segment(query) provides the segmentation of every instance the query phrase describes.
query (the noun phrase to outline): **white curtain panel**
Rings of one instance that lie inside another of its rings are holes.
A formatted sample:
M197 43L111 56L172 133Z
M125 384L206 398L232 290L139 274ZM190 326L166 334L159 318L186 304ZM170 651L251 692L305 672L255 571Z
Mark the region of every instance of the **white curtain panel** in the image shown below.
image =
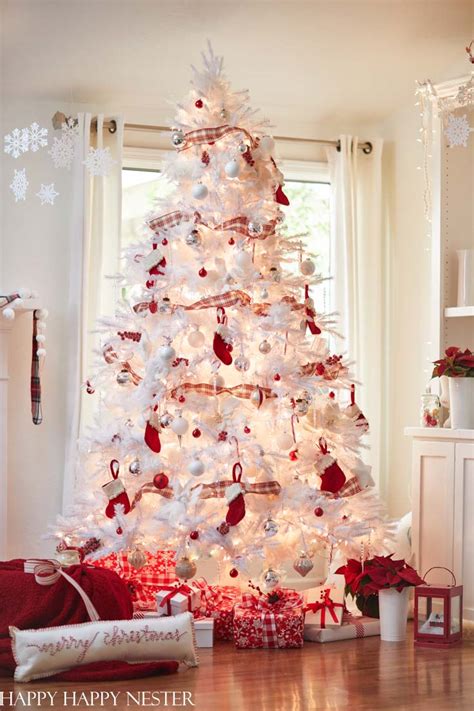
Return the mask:
M379 484L383 482L384 398L386 388L384 380L385 342L384 294L385 280L385 253L382 223L382 139L371 140L373 147L371 155L366 155L358 148L359 142L357 137L342 135L340 139L340 152L335 148L328 149L327 153L332 189L331 259L333 268L332 302L339 315L339 329L345 340L337 343L337 348L348 355L354 362L353 370L355 378L360 384L356 390L356 400L370 422L369 451L366 459L373 467L373 479Z
M78 117L79 125L79 142L73 168L73 204L69 236L70 262L68 305L69 316L67 327L69 338L69 351L68 355L69 371L67 401L68 440L66 444L63 496L63 512L72 503L76 468L78 464L77 440L93 416L94 397L87 394L83 386L92 369L93 349L100 347L99 338L94 331L97 320L101 315L113 315L117 301L116 282L112 277L118 273L121 243L121 218L123 138L124 122L121 116L97 115L97 128L93 127L91 113L80 113ZM108 176L92 176L84 163L91 149L108 149L113 162ZM116 122L117 129L113 134L103 125L106 120Z

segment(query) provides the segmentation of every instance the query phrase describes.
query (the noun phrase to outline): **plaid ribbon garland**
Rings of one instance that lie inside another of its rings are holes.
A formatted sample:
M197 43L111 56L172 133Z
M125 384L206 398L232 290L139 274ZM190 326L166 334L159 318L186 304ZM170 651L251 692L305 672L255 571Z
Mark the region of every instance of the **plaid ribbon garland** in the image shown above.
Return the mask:
M329 495L327 498L334 499L352 496L363 491L356 476L352 478L345 482L345 483L337 493Z
M292 590L285 590L282 597L276 603L270 603L265 600L263 596L258 597L249 592L242 595L242 601L235 606L235 610L248 611L261 616L262 628L263 646L266 648L277 648L279 645L277 632L276 615L284 614L290 610L303 606L303 598L301 594Z
M30 384L31 406L32 420L35 425L41 424L43 418L42 415L41 392L40 369L40 358L37 353L38 349L38 344L36 339L37 335L37 322L39 319L39 312L34 309L33 314L32 345L32 352L31 373Z
M171 399L177 399L182 392L194 392L200 394L211 396L218 395L226 393L242 399L250 399L255 392L258 392L262 401L266 399L278 397L270 388L245 384L229 387L213 385L206 383L197 383L195 384L186 382L171 390L170 395Z
M149 493L158 494L168 499L172 499L174 495L173 488L168 486L158 490L152 482L147 482L136 492L134 497L131 503L131 510L133 510L140 501L145 493Z
M231 126L226 124L218 127L207 127L194 130L184 134L184 142L177 150L180 152L189 148L194 145L211 144L218 140L235 132L244 134L250 142L252 148L257 147L257 142L247 130L236 126Z
M234 231L251 238L256 238L260 240L264 240L275 233L275 228L277 223L276 220L272 220L262 226L262 231L257 235L252 234L249 230L249 224L251 221L247 216L239 216L225 221L213 227L206 225L205 226L217 231Z
M166 230L178 226L183 222L188 222L193 219L191 215L179 210L165 214L152 219L147 222L148 227L156 233L157 233L161 230Z
M249 229L250 219L245 216L238 216L224 221L216 225L212 225L204 221L198 211L194 212L193 215L178 210L153 218L147 222L147 226L157 235L161 232L178 226L184 222L192 222L196 225L201 225L212 231L233 231L250 238L255 238L263 240L273 235L278 221L274 219L262 225L262 230L258 235L254 235Z
M281 488L280 484L275 480L270 481L253 483L246 483L240 482L243 490L243 493L248 494L250 493L264 495L279 495ZM201 486L200 498L204 499L213 498L221 498L225 497L227 488L235 484L235 480L226 480L224 481L214 482L210 484L199 484L195 487Z
M122 370L125 370L130 373L132 381L134 385L138 385L142 381L142 377L137 374L130 365L128 361L119 361L118 354L117 354L112 345L106 345L103 351L103 356L106 363L111 364L116 362L120 362Z

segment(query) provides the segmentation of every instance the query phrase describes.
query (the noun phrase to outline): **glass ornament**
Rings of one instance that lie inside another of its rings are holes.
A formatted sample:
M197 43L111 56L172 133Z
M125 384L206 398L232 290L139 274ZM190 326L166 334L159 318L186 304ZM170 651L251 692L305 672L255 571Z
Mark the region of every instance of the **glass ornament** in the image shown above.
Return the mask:
M308 258L307 258L300 263L300 270L303 275L308 276L312 275L314 273L315 269L315 264Z
M196 564L187 557L182 557L176 564L175 571L176 575L180 578L186 580L192 578L196 574L197 568Z
M268 518L265 522L263 527L264 529L265 536L269 538L274 536L278 534L279 528L278 524L272 519Z
M183 131L179 129L176 129L172 131L171 138L172 142L175 147L179 147L183 144L185 139Z
M271 350L271 345L266 339L259 344L259 351L263 354L268 354Z
M123 369L117 374L116 379L116 380L119 385L123 385L127 384L131 382L131 375L128 370Z
M263 576L263 580L267 589L272 589L278 586L280 582L280 576L276 570L269 568L264 572Z
M192 188L192 197L195 199L201 200L206 198L208 194L208 188L202 183L196 183Z
M141 569L147 564L147 560L144 552L137 547L132 552L128 554L127 559L131 566L137 570Z
M234 361L234 367L240 372L244 372L248 371L250 366L250 362L248 358L247 358L243 355L237 357Z
M204 334L197 328L197 329L193 331L189 334L187 339L190 346L194 348L200 347L204 344L205 338Z
M137 457L130 463L129 467L129 471L132 475L137 476L141 474L141 466L140 461Z
M201 476L205 472L205 467L203 463L200 459L196 457L196 458L192 459L188 466L188 469L191 475L197 477Z
M305 552L301 552L298 558L294 561L293 566L294 570L300 575L304 578L314 567L313 563L309 557Z
M257 237L261 235L263 231L263 226L259 223L255 221L249 221L248 224L247 229L249 236L253 237Z
M240 167L238 162L234 159L226 163L224 170L228 178L237 178L240 172Z
M194 229L186 236L185 241L188 246L197 246L201 243L201 239L198 230Z

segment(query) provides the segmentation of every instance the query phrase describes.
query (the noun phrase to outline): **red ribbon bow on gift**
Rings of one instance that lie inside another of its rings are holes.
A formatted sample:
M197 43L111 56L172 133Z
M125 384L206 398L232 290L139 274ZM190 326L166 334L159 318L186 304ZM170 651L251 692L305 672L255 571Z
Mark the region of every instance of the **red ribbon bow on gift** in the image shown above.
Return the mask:
M169 591L167 595L163 599L160 603L160 607L165 607L166 604L167 611L167 615L171 616L171 601L177 594L181 593L187 597L188 610L192 612L192 595L194 592L193 588L185 584L181 584L177 586L176 585L168 586L160 586L160 591Z
M205 579L201 578L193 581L193 586L201 592L201 604L204 608L211 609L217 609L225 604L230 605L234 604L239 593L239 589L231 586L223 586L209 585Z
M339 607L344 608L344 604L334 602L330 597L330 588L324 589L324 596L322 600L307 604L305 608L305 612L310 611L316 613L320 611L321 613L320 619L321 621L320 627L324 629L326 625L326 611L328 611L335 623L338 623L337 613L335 608Z
M277 602L271 603L263 596L256 596L251 593L244 593L242 597L242 602L236 605L236 610L239 609L250 611L261 616L263 644L264 648L276 648L279 646L277 633L276 615L303 606L303 598L301 594L292 590L280 590L281 596Z

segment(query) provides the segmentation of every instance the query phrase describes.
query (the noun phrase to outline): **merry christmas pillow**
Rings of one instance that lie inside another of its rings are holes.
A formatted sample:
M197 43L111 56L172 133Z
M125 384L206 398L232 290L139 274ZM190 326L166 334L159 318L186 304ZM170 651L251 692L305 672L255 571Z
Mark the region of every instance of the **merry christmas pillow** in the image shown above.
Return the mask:
M20 630L14 627L10 627L13 654L17 665L14 676L16 682L25 682L46 677L81 665L103 661L123 661L131 663L164 660L177 660L192 666L198 665L192 613L186 612L175 616L127 620L101 621L40 629Z

